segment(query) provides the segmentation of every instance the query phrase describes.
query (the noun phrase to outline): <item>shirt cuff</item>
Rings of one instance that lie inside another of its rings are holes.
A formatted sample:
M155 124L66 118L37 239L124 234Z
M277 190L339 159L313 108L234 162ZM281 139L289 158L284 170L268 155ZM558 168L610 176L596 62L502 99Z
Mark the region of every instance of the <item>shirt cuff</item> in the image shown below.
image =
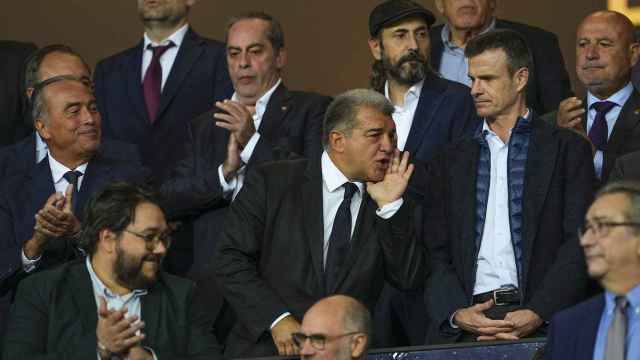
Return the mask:
M394 201L385 205L381 208L377 209L376 212L377 216L378 216L384 219L388 219L395 215L398 210L400 209L403 204L403 199L401 198Z
M34 259L28 259L25 254L23 249L22 248L21 255L23 269L26 273L30 273L36 269L37 265L37 264L41 259L42 255L41 255Z
M235 188L236 188L237 184L236 176L234 176L228 183L225 179L223 173L223 167L221 164L218 169L218 172L220 184L222 189L223 197L227 198L227 199L232 195Z
M279 322L284 318L292 314L289 312L285 312L273 321L270 327L270 329L273 329L277 324Z
M143 348L151 353L154 360L157 360L157 357L154 351L149 347L143 347Z
M450 316L449 321L449 325L454 329L459 329L459 326L454 323L454 319L456 314L457 314L458 310L457 310Z
M255 132L245 146L240 155L241 160L246 164L248 164L251 158L253 152L260 138L260 134L257 132Z

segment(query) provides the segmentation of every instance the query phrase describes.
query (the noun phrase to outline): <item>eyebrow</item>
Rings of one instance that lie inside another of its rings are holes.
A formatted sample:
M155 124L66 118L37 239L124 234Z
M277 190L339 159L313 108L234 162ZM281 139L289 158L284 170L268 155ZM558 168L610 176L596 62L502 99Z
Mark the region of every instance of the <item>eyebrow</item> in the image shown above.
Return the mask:
M246 47L246 49L250 49L258 47L262 48L266 46L265 45L261 43L252 43ZM227 48L229 50L240 50L240 52L243 48L242 47L229 45Z

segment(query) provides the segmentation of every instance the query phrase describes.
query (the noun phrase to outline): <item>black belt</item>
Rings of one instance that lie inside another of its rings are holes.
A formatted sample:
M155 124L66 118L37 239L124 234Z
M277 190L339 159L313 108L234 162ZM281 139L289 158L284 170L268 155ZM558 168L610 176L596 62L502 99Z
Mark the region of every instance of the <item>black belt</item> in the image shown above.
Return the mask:
M515 305L519 305L521 300L519 290L516 288L502 288L498 289L473 296L473 300L474 304L483 303L492 299L494 300L494 306Z

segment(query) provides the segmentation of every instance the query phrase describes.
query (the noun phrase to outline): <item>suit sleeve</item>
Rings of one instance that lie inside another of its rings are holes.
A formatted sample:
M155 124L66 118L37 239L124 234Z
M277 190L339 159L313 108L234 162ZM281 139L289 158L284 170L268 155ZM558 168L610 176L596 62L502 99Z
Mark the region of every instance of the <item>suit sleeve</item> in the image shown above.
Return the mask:
M561 200L564 211L562 222L564 242L558 249L554 263L545 275L542 283L525 306L533 311L543 319L548 321L555 312L579 302L584 299L587 280L586 267L584 257L577 234L577 228L583 224L585 213L592 201L595 187L595 173L592 160L590 145L577 134L570 133L572 140L565 143L563 164L560 168L564 171L563 178L563 188L564 199Z
M624 180L625 176L625 169L624 162L625 158L621 156L621 158L616 159L613 170L611 172L608 179L608 182L612 182Z
M229 76L227 63L226 58L226 52L223 45L220 50L218 54L215 65L215 76L213 85L214 89L213 90L214 98L213 104L216 101L221 101L225 99L229 99L232 95L234 90Z
M259 273L259 267L261 248L265 239L265 224L268 220L266 195L268 190L260 170L249 172L246 184L229 208L223 234L219 241L214 261L216 274L226 300L231 304L242 323L249 329L251 338L256 341L264 332L269 331L271 323L280 315L288 311L284 303L270 286L264 280Z
M111 137L109 133L110 126L109 125L109 114L107 110L107 100L108 95L105 88L105 84L104 66L103 62L99 62L96 66L94 73L93 79L94 83L94 89L97 105L102 119L103 137L107 138Z
M454 99L458 99L452 105L455 109L451 119L451 132L450 130L451 137L448 142L451 143L458 139L469 136L471 136L480 123L480 118L478 117L473 99L468 91L463 92L458 92Z
M536 68L536 78L538 85L538 97L539 101L544 107L541 112L544 113L558 109L560 101L573 95L569 76L566 70L565 63L558 42L557 36L550 33L543 33L539 39L538 45L533 50L539 50L534 53Z
M0 238L0 296L5 295L10 289L14 288L20 273L22 273L22 262L21 257L22 243L19 243L15 236L13 215L4 193L0 197L0 230L3 234Z
M424 236L431 262L431 273L427 280L425 288L425 299L427 312L432 322L430 331L433 342L439 342L443 338L448 338L459 335L459 331L449 326L449 318L455 311L469 306L469 300L465 293L462 285L453 264L451 240L448 235L449 229L447 210L448 206L456 206L456 204L448 204L446 199L448 178L446 174L445 165L448 159L442 153L428 164L424 208Z
M78 338L74 337L69 338L63 352L47 353L47 343L50 309L48 305L52 295L51 290L54 285L49 283L42 277L30 277L20 284L10 312L7 330L5 337L3 359L46 360L96 359L97 345L95 331L89 332Z

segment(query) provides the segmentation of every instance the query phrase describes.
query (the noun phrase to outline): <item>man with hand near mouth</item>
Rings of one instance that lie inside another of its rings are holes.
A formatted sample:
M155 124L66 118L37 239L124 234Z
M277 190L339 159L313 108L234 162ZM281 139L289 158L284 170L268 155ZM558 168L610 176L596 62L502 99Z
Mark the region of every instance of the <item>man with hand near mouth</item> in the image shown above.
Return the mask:
M244 188L230 206L224 232L219 242L214 263L217 278L222 286L224 295L240 319L229 335L225 352L230 358L297 354L300 350L292 339L292 334L300 331L300 322L304 314L317 300L332 294L345 294L357 299L370 309L374 308L385 279L402 290L422 286L426 272L424 248L414 232L414 211L411 199L404 195L414 167L409 161L409 153L401 154L396 145L396 127L391 117L393 107L384 96L372 90L357 89L339 95L328 107L324 122L323 141L325 151L317 158L276 161L254 168L248 175Z
M528 47L522 36L512 30L496 30L476 37L467 44L466 53L477 113L485 119L474 136L456 143L427 166L427 188L425 198L425 227L429 228L427 245L433 261L425 292L427 311L432 322L428 336L429 343L486 340L511 340L544 334L544 324L554 313L583 299L586 294L587 279L575 229L580 225L591 199L594 186L594 173L589 144L574 132L551 125L539 118L526 101L526 87L532 66Z

